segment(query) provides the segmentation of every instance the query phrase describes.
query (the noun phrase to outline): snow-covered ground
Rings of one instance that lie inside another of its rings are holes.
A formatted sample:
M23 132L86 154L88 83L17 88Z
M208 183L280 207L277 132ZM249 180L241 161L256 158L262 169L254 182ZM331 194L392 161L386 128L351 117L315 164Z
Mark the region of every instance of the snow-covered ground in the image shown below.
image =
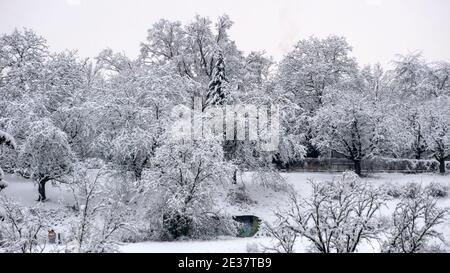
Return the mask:
M154 242L145 242L125 244L120 246L120 251L125 252L244 252L270 244L270 238L262 237L244 238L223 237L215 240L205 241ZM286 192L272 190L251 182L251 174L247 173L243 177L249 197L254 201L246 205L232 203L227 198L227 191L222 191L217 201L222 210L233 215L256 215L264 221L272 222L274 218L273 212L287 207L288 196ZM429 173L417 174L375 173L363 179L377 186L389 182L394 184L401 185L412 182L420 183L425 186L432 182L443 183L450 186L450 175L443 176ZM36 203L37 195L37 186L28 180L14 175L4 175L9 184L4 193L14 198L25 205L31 205ZM282 175L288 183L292 185L297 192L306 197L310 194L311 190L308 180L323 181L330 180L340 175L339 173L314 173L302 172L300 173L283 173ZM49 199L44 206L51 209L60 206L70 206L73 201L71 193L56 185L48 184L47 193ZM439 230L443 232L445 237L450 241L450 220L447 219L445 223L439 226ZM359 252L375 252L379 250L377 245L364 244L359 248ZM392 213L398 200L388 201L388 207L383 209L382 213L388 215ZM450 197L437 200L440 207L450 207ZM297 252L307 251L307 243L300 240L296 248ZM450 247L450 242L447 242L447 247Z
M8 196L14 198L18 202L24 205L29 206L35 205L38 198L37 189L37 184L28 179L23 178L19 175L10 175L5 175L5 179L8 183L8 187L4 189L4 193ZM47 183L46 187L47 201L43 203L43 208L55 208L59 206L73 205L73 197L72 193L67 190L63 187L55 183Z

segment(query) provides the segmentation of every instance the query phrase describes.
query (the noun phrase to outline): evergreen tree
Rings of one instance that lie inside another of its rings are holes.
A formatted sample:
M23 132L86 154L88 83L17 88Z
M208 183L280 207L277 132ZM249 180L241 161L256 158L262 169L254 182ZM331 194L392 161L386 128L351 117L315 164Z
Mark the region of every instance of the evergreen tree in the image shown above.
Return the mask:
M223 105L226 99L226 95L223 84L227 81L225 73L225 63L223 57L222 52L219 51L217 60L215 64L212 79L209 84L205 104L204 102L203 110L210 105Z

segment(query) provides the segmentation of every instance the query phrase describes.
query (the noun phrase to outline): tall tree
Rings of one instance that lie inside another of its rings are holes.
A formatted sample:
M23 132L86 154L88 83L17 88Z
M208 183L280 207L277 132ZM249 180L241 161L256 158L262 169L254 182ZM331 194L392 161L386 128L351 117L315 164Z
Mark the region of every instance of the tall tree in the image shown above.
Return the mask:
M357 65L355 60L350 56L351 48L343 37L331 36L324 39L312 37L298 42L292 51L288 53L284 59L280 62L276 78L277 82L281 90L289 96L291 101L296 104L303 114L304 132L303 143L307 148L307 156L312 157L317 157L319 153L318 149L312 144L311 140L314 136L311 120L317 110L323 105L324 97L329 89L345 80L349 78L354 78L357 72Z
M422 121L424 125L424 135L427 145L428 150L430 151L432 155L439 163L439 172L443 174L446 172L445 161L450 159L450 115L449 111L450 107L450 97L442 96L428 102L424 108L422 114Z
M355 171L360 176L362 172L361 165L361 161L365 159L382 153L390 149L389 140L389 130L390 126L389 121L370 99L370 97L358 90L353 90L349 88L345 88L342 90L336 90L323 107L319 109L313 123L317 131L315 132L316 136L312 141L321 151L326 152L330 150L337 152L353 162Z

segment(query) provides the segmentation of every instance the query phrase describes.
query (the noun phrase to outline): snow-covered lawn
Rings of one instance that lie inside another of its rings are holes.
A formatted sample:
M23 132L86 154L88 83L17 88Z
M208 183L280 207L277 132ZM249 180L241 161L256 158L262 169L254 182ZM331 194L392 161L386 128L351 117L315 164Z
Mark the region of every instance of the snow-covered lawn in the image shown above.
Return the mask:
M124 244L119 247L122 252L247 252L249 248L253 250L255 246L270 245L270 238L262 237L244 238L223 237L218 239L207 241L152 242L145 242ZM272 190L251 182L251 174L247 173L242 177L249 195L254 202L244 205L231 203L227 198L227 190L221 191L217 202L222 210L233 215L256 215L264 221L272 222L274 218L273 211L286 209L288 202L288 196L286 192ZM432 182L442 183L450 186L450 175L444 176L430 173L416 174L382 173L375 173L363 179L377 186L388 182L400 185L412 182L420 183L425 186ZM28 180L14 175L4 175L10 185L3 191L7 195L13 197L25 205L36 204L37 194L36 186ZM297 192L306 197L312 192L307 180L324 181L340 175L339 173L313 173L303 172L301 173L283 173L282 176L286 178L287 183L291 184ZM49 183L47 187L47 194L49 199L45 204L45 208L52 208L71 205L72 201L71 193L66 191L61 187ZM374 252L379 250L378 244L365 244L358 248L360 252ZM450 240L450 220L447 219L445 223L439 226L439 230L443 232L445 237ZM398 200L388 201L388 207L383 209L381 213L387 215L392 213ZM301 239L295 249L299 252L307 251L307 244ZM450 197L437 200L440 207L450 207ZM450 248L450 241L446 246Z
M253 244L269 244L270 239L266 237L250 238L243 238L223 237L215 240L205 241L191 241L169 242L145 242L129 244L124 245L120 248L122 252L141 253L208 253L225 253L229 252L236 253L247 253L247 246Z

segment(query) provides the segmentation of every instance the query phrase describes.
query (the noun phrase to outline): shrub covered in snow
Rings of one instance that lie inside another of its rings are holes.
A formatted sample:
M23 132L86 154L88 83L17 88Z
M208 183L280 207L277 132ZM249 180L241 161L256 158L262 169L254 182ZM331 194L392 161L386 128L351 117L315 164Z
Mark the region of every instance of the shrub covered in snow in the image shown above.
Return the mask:
M385 192L386 195L391 197L394 198L398 198L402 196L402 191L401 187L393 183L389 182L388 182L381 185L380 189Z
M426 186L424 190L427 195L431 197L438 198L444 198L448 196L449 190L449 186L447 186L441 183L439 183L433 182Z
M420 197L421 194L423 194L422 187L419 183L411 182L413 183L408 183L402 186L401 189L402 193L402 197L412 199Z
M294 253L295 244L297 240L300 235L296 230L292 228L286 220L279 214L277 216L277 221L273 226L269 223L264 223L263 230L268 236L272 237L273 241L274 241L273 246L263 246L264 251L268 252L287 253Z
M437 183L433 182L428 185L424 188L419 184L414 182L406 184L402 186L396 185L393 183L385 183L379 188L382 190L389 196L395 198L417 198L420 194L424 194L431 197L438 198L443 198L448 197L449 187L441 183Z
M363 241L368 241L377 237L384 228L383 222L378 219L377 212L385 204L386 196L382 191L360 180L356 174L351 172L346 172L339 179L322 182L311 182L313 190L311 198L299 199L295 193L291 195L291 205L288 211L276 213L278 219L278 227L274 229L279 245L286 245L285 239L293 238L293 232L307 239L311 244L314 251L325 253L335 252L340 253L356 251L359 244Z
M424 190L419 187L417 194L406 197L398 204L393 214L392 225L389 231L388 240L384 246L384 251L389 252L414 253L417 252L427 252L432 245L429 245L433 239L442 239L442 234L437 231L435 227L444 222L448 209L437 208L436 200L428 196Z
M41 252L44 250L46 239L47 226L45 217L42 216L42 212L39 206L33 207L23 207L13 200L0 194L0 252L25 253L32 253Z
M84 164L77 163L74 167L74 173L73 178L68 184L73 193L75 204L74 206L76 219L71 224L71 231L70 238L72 246L72 251L81 252L113 252L117 251L117 244L121 237L123 231L128 231L133 232L133 207L127 201L127 190L122 187L120 180L114 179L106 169L97 170L94 175L90 175Z

